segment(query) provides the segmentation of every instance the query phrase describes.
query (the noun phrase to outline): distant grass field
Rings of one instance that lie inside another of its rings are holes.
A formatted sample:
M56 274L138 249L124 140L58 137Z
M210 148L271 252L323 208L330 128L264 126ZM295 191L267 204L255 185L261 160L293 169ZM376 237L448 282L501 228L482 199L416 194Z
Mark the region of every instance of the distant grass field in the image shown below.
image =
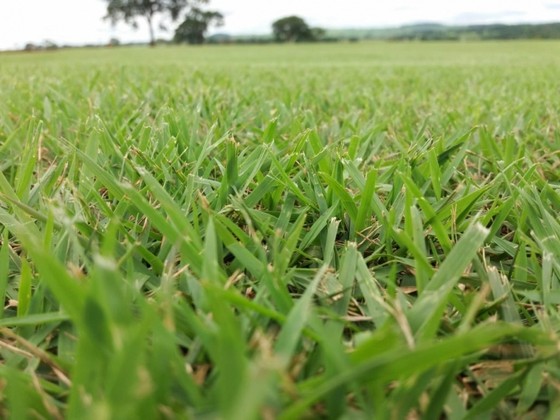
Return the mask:
M0 54L0 291L5 307L0 313L0 417L98 419L206 418L489 419L560 418L560 42L487 43L370 43L317 45L99 49Z

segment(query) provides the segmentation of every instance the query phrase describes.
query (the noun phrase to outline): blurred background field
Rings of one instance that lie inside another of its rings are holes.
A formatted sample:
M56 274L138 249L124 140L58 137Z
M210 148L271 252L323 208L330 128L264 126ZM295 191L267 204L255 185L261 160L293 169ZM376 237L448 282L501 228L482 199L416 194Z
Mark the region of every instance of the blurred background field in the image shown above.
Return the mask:
M240 65L249 67L268 64L273 66L313 64L319 66L331 65L336 66L400 66L423 65L441 66L454 65L458 66L473 65L485 66L494 64L498 66L511 65L519 66L550 65L557 63L560 41L552 40L519 40L515 41L460 41L408 42L375 41L305 44L226 45L190 46L164 46L151 50L147 49L143 46L70 49L31 53L13 52L3 52L1 65L12 65L28 62L75 65L95 61L99 64L109 63L138 65L150 64L202 66L209 65Z

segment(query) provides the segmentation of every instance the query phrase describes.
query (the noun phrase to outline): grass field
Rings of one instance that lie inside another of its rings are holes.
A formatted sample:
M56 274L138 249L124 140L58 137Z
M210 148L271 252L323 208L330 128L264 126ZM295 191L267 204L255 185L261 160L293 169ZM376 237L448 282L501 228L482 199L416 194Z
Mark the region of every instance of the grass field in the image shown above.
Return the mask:
M0 293L6 305L0 313L0 418L35 418L110 419L195 418L495 419L560 417L560 153L560 42L360 44L89 50L0 54Z

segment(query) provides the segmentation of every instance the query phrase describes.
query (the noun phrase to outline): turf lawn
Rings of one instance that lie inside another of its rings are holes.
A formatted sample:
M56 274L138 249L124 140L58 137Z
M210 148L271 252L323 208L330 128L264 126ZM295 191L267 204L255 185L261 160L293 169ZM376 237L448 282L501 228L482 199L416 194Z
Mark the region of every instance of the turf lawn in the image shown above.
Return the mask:
M5 300L0 316L0 417L93 419L222 418L467 419L560 418L560 385L560 42L444 43L361 43L351 44L133 48L92 49L0 54L0 294Z

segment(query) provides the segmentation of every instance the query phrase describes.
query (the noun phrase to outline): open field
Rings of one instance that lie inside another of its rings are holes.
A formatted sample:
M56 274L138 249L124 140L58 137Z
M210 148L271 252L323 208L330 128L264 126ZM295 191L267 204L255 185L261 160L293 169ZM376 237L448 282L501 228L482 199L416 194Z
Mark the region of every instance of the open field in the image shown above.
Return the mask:
M392 418L560 418L560 154L560 42L483 43L361 43L355 44L87 50L0 54L0 294L5 297L5 310L0 312L0 417L105 419L164 418Z

